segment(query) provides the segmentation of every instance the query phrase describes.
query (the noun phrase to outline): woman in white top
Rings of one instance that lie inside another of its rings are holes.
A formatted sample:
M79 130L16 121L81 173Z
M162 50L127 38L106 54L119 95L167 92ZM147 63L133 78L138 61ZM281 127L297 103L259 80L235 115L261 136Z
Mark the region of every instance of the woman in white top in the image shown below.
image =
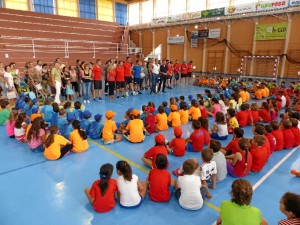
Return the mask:
M128 208L135 208L141 205L142 200L145 196L147 190L145 186L138 178L135 174L132 174L132 171L130 165L125 161L118 161L116 165L117 173L119 176L117 179L117 183L119 194L120 203L121 207Z
M226 140L228 136L228 130L227 123L226 123L224 114L221 112L219 112L216 114L216 118L215 123L211 131L211 138L218 140Z
M15 89L13 76L12 76L11 72L11 68L8 64L4 69L5 69L4 76L5 82L5 86L7 90L7 92L15 92L16 97L17 95L17 93ZM10 97L8 96L7 96L8 98ZM9 98L12 99L14 98Z
M25 121L26 121L27 117L26 118L26 114L22 113L20 114L19 114L15 124L14 131L15 137L17 140L21 142L25 142L25 137L27 126L28 126Z

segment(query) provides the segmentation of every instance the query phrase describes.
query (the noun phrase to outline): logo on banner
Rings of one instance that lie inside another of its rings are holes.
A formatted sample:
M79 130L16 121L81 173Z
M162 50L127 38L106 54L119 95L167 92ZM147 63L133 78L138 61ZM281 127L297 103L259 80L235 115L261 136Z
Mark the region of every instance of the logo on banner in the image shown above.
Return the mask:
M255 11L256 4L255 3L251 3L251 4L240 5L227 7L225 9L225 15L231 15L238 14L249 13Z
M256 6L256 10L259 11L264 11L271 10L282 9L288 7L288 0L283 0L277 1L279 0L275 1L277 0L273 1L275 0L272 1L264 2L257 3Z
M209 29L209 33L208 38L219 38L220 37L221 29L219 28L215 28L217 29Z
M282 40L286 38L286 35L288 23L284 22L286 23L270 24L261 24L256 26L256 33L255 40Z
M208 38L209 34L209 29L205 29L203 30L199 30L198 33L198 37L201 38Z
M294 6L300 6L300 0L290 0L289 5L293 7Z
M167 37L167 44L184 44L184 36L174 36L172 37Z

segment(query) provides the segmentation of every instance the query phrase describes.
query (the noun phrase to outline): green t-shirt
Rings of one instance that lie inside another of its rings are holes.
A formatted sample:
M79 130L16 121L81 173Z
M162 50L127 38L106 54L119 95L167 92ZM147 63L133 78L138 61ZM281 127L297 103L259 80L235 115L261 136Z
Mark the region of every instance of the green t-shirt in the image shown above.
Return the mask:
M10 114L10 111L6 109L2 109L0 112L0 126L4 125L8 119Z
M222 225L260 225L262 221L262 216L260 211L258 208L251 206L247 206L245 205L241 206L233 202L227 201L223 201L221 204L220 216L222 221Z
M54 74L54 79L57 81L61 82L61 73L59 69L56 69L55 67L51 70L51 74Z

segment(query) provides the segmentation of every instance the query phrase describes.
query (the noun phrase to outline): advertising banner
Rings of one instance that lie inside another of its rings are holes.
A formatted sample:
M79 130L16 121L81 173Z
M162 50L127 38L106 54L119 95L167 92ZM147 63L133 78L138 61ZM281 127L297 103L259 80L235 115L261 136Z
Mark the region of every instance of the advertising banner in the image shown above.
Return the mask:
M288 7L288 0L272 0L270 1L265 1L257 3L256 4L256 10L257 12L266 11L274 10L283 9Z
M288 23L286 22L282 23L274 24L264 24L256 25L256 33L255 40L283 40L286 38L286 34Z
M184 14L183 13L182 19L185 20L192 20L201 18L201 11L197 11L199 12L191 12Z
M290 0L289 2L289 6L293 7L296 6L300 6L300 0Z
M168 16L167 19L167 23L181 22L182 20L182 14L180 15L176 15Z
M198 36L199 32L197 31L192 31L191 34L192 32L191 37L191 47L193 48L197 48L198 46Z
M231 15L247 13L255 12L256 10L256 3L252 3L248 4L241 5L226 7L225 10L225 15Z
M208 39L209 38L220 38L221 30L221 28L217 28L215 29L209 29Z
M167 23L167 18L165 17L156 17L158 18L153 18L152 21L153 24L162 24Z
M184 44L184 36L174 36L172 37L167 37L167 44Z
M225 9L224 7L222 8L218 8L209 10L205 10L201 12L201 17L204 18L217 17L226 15L225 14Z
M199 30L198 33L198 38L208 38L209 34L209 29L205 29L203 30Z

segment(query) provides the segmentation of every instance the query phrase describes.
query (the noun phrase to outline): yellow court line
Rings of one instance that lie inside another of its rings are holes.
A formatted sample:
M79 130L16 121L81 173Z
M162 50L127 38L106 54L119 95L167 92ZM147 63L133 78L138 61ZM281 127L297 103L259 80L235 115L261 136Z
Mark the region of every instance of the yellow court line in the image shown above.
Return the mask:
M90 139L89 140L89 141L99 147L108 152L121 159L126 161L133 166L141 170L146 173L149 173L150 170L146 169L138 164L119 154L103 145L102 145L97 142ZM204 201L204 204L213 209L217 211L218 212L220 212L220 208L206 201Z

